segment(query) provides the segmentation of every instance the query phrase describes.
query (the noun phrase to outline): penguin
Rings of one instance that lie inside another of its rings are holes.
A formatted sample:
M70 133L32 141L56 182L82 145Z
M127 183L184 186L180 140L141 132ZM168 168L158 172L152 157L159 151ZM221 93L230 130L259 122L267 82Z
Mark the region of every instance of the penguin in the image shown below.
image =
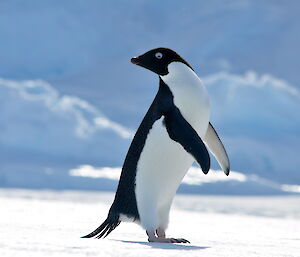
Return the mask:
M210 122L210 106L208 93L202 82L189 63L173 50L166 48L157 48L131 59L131 63L147 69L157 74L159 78L159 89L151 105L138 128L130 146L124 162L114 200L109 210L106 220L95 230L82 238L104 238L108 235L123 221L131 221L140 224L146 231L149 242L175 243L189 243L187 239L167 237L165 232L168 226L170 209L173 199L182 180L194 161L199 164L204 174L208 174L210 167L210 156L208 150L213 154L226 175L228 176L230 171L230 165L227 153L216 131Z

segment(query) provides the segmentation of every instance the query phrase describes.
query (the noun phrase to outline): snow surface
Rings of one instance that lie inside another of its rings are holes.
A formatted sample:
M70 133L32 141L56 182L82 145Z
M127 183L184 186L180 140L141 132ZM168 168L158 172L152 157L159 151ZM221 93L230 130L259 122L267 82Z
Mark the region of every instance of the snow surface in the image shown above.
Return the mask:
M15 256L33 257L54 256L111 256L115 257L126 256L215 256L229 256L233 257L247 256L298 257L300 253L300 218L299 197L225 197L203 196L177 196L172 209L170 223L167 235L175 237L184 237L191 241L189 245L148 243L145 233L140 227L132 223L122 223L113 233L103 240L91 239L81 239L80 236L85 235L97 226L105 218L110 204L113 198L113 194L63 191L59 192L43 190L42 191L4 189L0 191L0 199L2 207L0 214L0 257Z

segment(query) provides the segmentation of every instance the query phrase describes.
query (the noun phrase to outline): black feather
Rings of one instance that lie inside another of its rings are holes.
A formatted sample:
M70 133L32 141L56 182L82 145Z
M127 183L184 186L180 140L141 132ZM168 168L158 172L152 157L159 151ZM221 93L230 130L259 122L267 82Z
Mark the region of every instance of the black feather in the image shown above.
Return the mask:
M99 227L89 234L82 237L83 238L91 238L93 237L100 238L108 236L121 222L120 220L119 222L119 215L111 215L111 213L110 212L107 218Z

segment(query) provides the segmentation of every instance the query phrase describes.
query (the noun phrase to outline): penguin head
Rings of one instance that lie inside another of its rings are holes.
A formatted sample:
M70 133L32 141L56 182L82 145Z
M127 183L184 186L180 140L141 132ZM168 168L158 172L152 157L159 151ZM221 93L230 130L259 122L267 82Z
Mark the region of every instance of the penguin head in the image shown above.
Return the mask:
M169 73L168 69L168 65L173 62L181 62L192 68L181 56L174 51L170 49L166 48L157 48L149 51L137 57L135 57L131 59L131 63L138 65L152 71L157 74L163 76L168 74Z

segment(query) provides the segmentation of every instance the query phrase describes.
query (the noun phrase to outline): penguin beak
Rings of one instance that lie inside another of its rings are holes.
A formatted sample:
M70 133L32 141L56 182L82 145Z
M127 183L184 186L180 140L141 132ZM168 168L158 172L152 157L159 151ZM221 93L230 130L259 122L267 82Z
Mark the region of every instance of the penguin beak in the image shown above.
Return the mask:
M138 65L139 63L139 58L138 57L135 57L131 58L131 63L134 64Z

